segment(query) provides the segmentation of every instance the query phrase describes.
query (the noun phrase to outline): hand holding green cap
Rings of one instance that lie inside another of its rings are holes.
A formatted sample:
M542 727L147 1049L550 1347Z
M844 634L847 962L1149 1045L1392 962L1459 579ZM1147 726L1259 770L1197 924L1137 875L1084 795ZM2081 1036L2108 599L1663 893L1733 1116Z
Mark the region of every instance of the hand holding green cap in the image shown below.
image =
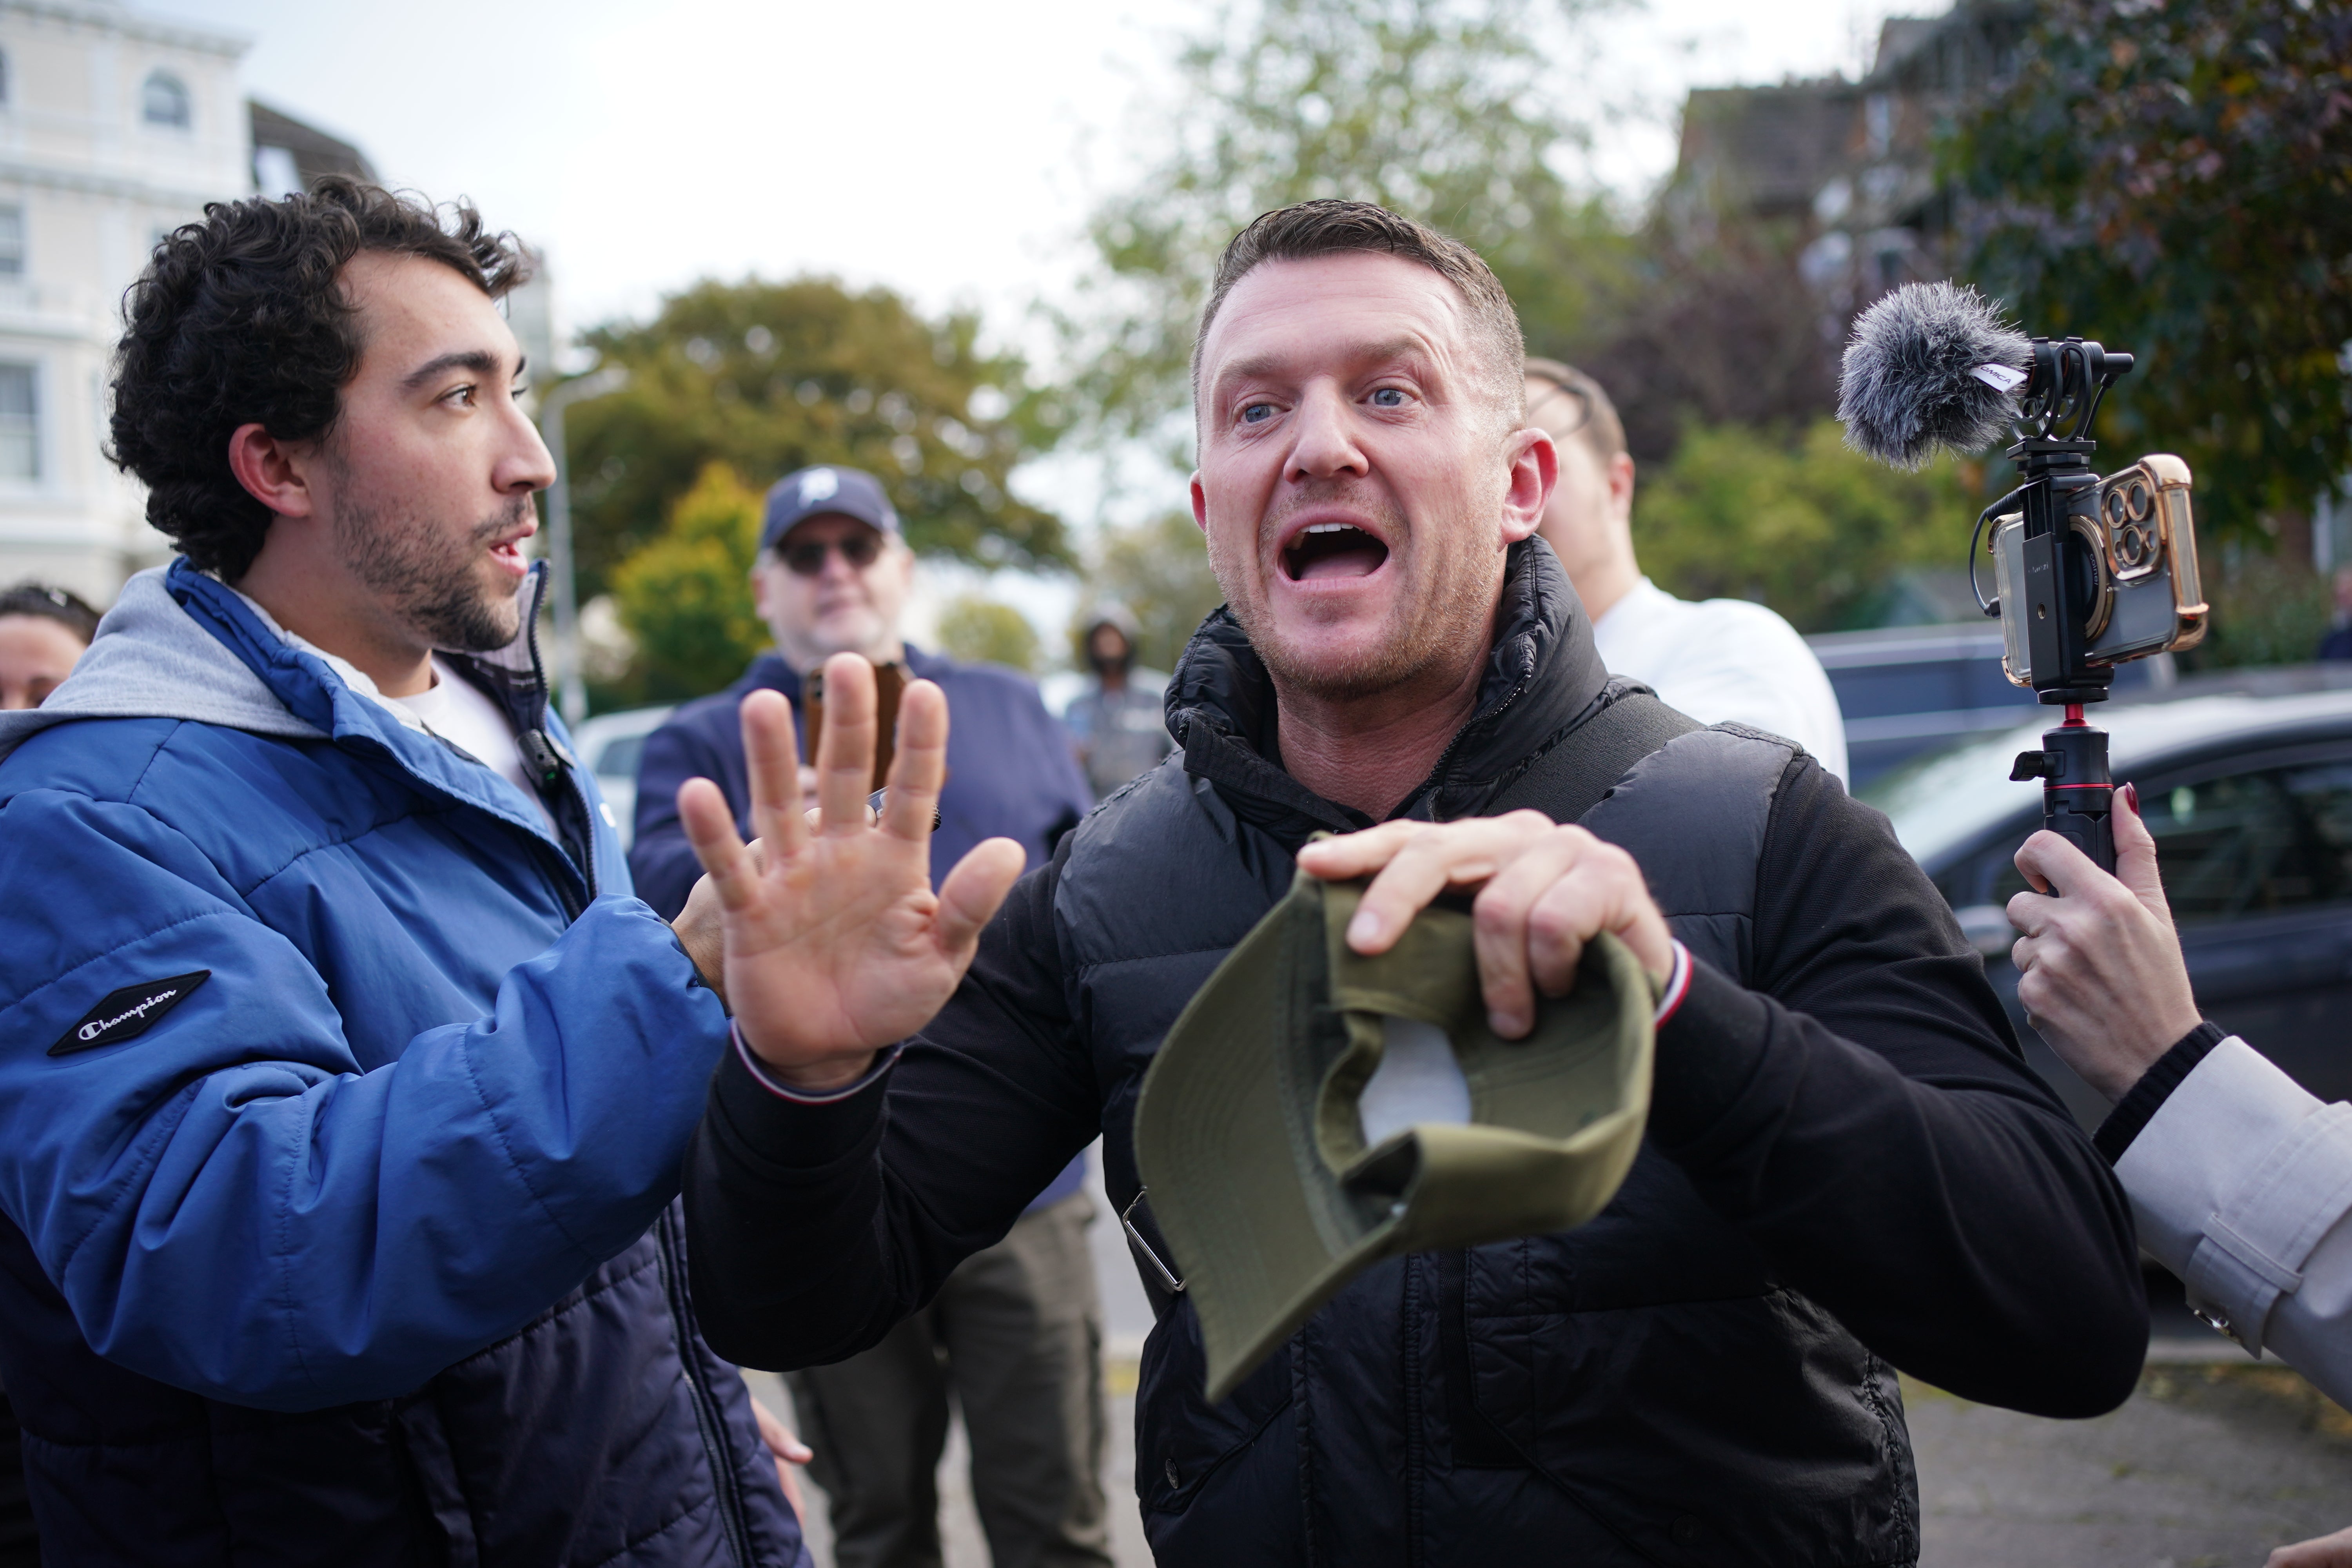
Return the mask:
M1135 1120L1136 1155L1155 1219L1199 1316L1208 1355L1208 1398L1217 1403L1363 1268L1393 1254L1461 1247L1576 1227L1608 1205L1634 1160L1647 1116L1653 1054L1654 984L1628 949L1605 932L1586 944L1572 991L1540 1002L1535 1027L1524 1040L1504 1040L1487 1028L1468 913L1441 905L1423 910L1389 952L1369 957L1351 951L1344 934L1363 889L1299 873L1289 894L1235 947L1176 1022L1148 1072Z

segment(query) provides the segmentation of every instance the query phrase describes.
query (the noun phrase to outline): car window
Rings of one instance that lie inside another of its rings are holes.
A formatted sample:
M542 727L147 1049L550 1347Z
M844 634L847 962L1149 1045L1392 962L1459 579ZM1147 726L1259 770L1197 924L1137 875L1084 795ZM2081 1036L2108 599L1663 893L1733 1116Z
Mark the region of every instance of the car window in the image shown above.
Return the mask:
M615 737L602 747L593 763L593 771L600 775L634 778L637 772L640 757L649 736L649 732Z
M2157 842L2164 884L2175 921L2184 925L2352 901L2352 759L2332 759L2169 783L2161 779L2141 792L2142 815ZM2002 905L2026 884L2004 853L1991 879L1990 901Z

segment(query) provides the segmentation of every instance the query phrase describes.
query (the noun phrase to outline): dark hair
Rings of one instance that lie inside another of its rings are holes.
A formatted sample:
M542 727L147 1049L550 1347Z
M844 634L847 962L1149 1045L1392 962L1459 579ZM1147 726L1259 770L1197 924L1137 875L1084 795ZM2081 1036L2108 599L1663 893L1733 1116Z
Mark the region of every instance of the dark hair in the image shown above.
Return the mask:
M197 566L233 580L243 575L260 549L274 514L238 483L226 461L229 438L238 426L257 422L280 441L312 441L329 434L339 416L341 390L356 374L363 350L355 308L339 287L342 267L362 251L426 258L448 266L496 299L529 278L530 258L510 234L489 232L472 205L460 201L445 215L421 197L331 175L306 194L206 205L204 221L182 226L164 237L125 299L126 329L116 353L110 458L148 487L147 518Z
M1370 203L1318 198L1262 215L1234 237L1220 257L1192 355L1192 381L1196 402L1199 394L1202 348L1215 317L1232 289L1255 268L1268 260L1297 260L1356 252L1385 252L1431 268L1453 285L1467 305L1474 331L1487 338L1489 366L1509 410L1518 408L1525 349L1522 331L1511 299L1489 267L1474 250L1424 225Z
M86 646L93 639L100 618L99 612L78 595L65 589L27 580L0 592L0 617L21 616L51 619L68 628Z
M1622 423L1605 390L1593 377L1562 362L1531 356L1525 362L1525 378L1549 383L1581 407L1581 418L1566 432L1581 442L1604 464L1627 450ZM1538 405L1529 405L1528 418L1534 419Z

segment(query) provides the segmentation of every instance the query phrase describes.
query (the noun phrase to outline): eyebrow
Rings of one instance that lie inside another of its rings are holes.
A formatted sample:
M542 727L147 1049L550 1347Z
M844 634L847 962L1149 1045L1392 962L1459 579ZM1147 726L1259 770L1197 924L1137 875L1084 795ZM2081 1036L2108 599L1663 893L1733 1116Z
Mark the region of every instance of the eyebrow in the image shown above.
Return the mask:
M485 375L496 374L501 363L498 355L487 350L470 350L446 353L436 357L411 372L401 383L402 391L414 391L451 370L464 370ZM521 374L519 362L516 374Z
M1405 335L1362 345L1350 351L1351 358L1360 363L1380 363L1408 358L1426 363L1434 362L1426 343L1416 335ZM1253 379L1279 373L1288 363L1287 356L1268 353L1234 362L1219 369L1215 384L1219 389L1233 381Z

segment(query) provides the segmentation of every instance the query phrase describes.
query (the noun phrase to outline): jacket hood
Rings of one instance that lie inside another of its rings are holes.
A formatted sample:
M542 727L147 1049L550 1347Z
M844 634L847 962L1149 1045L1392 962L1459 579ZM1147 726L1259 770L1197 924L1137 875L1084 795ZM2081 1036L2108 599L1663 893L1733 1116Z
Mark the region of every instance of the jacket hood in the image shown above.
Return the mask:
M1609 678L1594 647L1591 622L1551 549L1538 536L1509 547L1497 618L1497 632L1473 714L1449 744L1430 775L1392 815L1442 820L1475 814L1559 737L1580 723L1602 698ZM1185 771L1212 784L1240 816L1286 841L1301 841L1318 828L1345 833L1374 825L1364 814L1318 797L1276 766L1276 700L1270 678L1236 619L1222 606L1204 621L1180 658L1166 698L1167 726L1183 749Z
M0 759L32 735L56 724L88 719L172 718L209 723L264 735L295 739L325 739L328 731L295 715L250 667L184 607L166 584L167 567L142 571L131 578L69 677L37 709L0 712Z

